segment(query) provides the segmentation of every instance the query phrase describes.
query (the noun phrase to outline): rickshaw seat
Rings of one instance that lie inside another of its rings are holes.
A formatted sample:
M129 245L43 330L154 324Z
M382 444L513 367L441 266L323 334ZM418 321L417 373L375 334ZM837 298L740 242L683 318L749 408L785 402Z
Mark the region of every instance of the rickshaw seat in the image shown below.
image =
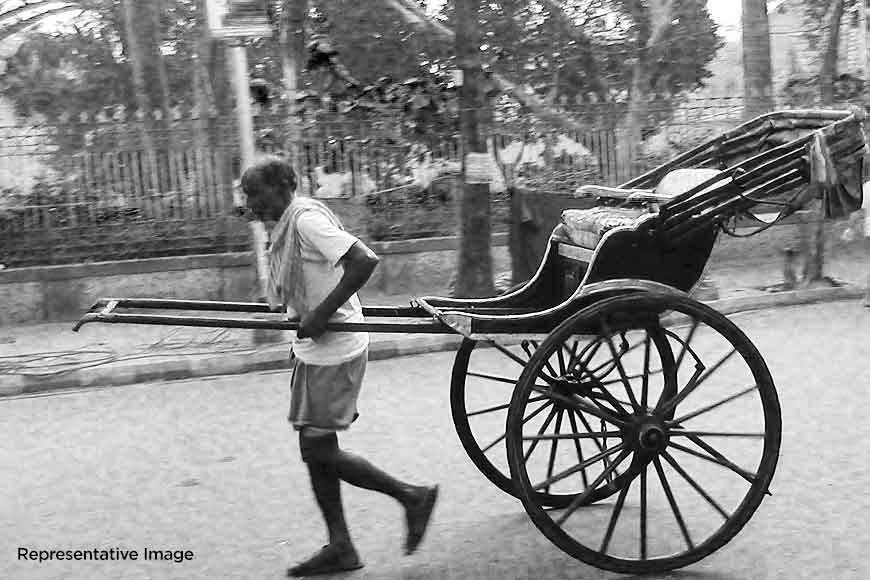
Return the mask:
M666 174L653 190L611 188L599 186L581 186L578 192L625 200L623 207L599 206L587 209L570 209L563 211L560 227L557 228L556 240L566 242L591 250L595 248L607 231L616 227L635 224L640 217L658 209L657 205L666 203L675 197L702 183L722 174L720 170L700 168L675 169ZM645 208L644 204L653 204ZM604 195L610 193L614 195Z

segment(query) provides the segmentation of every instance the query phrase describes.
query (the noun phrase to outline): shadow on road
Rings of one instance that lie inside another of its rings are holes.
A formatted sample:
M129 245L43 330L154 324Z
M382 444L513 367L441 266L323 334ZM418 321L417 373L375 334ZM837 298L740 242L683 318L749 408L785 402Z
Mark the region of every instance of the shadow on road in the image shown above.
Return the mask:
M703 570L680 570L665 574L628 576L600 570L577 560L563 552L549 542L529 520L525 512L482 518L471 524L455 526L448 531L440 531L429 540L419 556L404 561L399 569L361 570L358 575L347 574L341 578L376 578L386 580L457 580L470 579L555 580L637 579L676 580L741 580L738 576Z

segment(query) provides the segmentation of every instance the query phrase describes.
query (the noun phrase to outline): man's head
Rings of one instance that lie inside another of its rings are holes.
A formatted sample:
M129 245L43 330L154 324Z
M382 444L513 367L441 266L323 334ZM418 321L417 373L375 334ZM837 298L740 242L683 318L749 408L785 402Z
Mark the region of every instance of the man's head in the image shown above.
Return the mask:
M259 160L245 171L241 179L241 187L247 198L246 205L257 218L264 222L274 222L278 221L286 208L293 200L297 184L296 174L289 162L281 158L273 156L268 156Z

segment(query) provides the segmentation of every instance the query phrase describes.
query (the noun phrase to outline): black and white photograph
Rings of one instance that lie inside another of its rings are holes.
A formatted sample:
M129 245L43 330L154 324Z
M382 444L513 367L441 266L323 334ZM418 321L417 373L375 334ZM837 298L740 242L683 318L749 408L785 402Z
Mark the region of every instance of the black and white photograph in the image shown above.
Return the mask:
M864 580L870 577L870 454L870 51L870 0L0 0L0 566L0 580L630 580Z

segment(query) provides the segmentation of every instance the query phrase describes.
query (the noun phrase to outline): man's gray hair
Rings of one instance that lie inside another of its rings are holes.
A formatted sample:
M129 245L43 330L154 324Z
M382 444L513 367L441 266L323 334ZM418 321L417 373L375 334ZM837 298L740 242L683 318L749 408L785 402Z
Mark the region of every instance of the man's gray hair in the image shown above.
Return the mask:
M251 196L261 194L266 190L273 190L277 189L283 194L289 194L295 191L298 183L296 173L289 161L278 156L268 155L260 158L244 172L241 178L241 186L246 195Z

